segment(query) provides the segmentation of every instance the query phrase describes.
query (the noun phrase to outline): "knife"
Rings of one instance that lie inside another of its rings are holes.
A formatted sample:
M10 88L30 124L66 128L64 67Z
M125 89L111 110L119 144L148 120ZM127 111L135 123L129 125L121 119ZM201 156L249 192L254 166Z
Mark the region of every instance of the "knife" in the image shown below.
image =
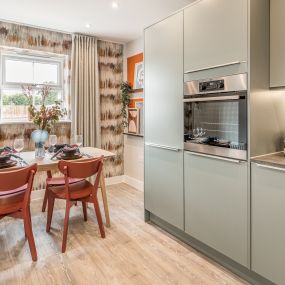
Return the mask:
M57 155L63 151L63 148L60 149L50 158L51 160L57 156Z

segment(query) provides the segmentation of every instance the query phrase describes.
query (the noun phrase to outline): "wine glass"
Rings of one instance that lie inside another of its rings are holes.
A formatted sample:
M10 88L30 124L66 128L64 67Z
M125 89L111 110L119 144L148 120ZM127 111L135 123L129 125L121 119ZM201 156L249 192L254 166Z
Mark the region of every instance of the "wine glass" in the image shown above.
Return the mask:
M200 128L199 132L199 136L202 137L206 134L206 133L205 129L201 128Z
M52 147L52 151L54 152L54 146L56 145L57 141L57 136L55 135L50 135L49 138L49 143Z
M192 133L195 139L197 139L199 135L199 129L197 128L198 129L194 128L192 131Z
M83 143L83 136L81 135L76 135L75 138L75 143L79 148Z
M16 139L14 141L14 148L17 152L19 155L20 157L20 152L23 150L24 146L24 139L20 138Z

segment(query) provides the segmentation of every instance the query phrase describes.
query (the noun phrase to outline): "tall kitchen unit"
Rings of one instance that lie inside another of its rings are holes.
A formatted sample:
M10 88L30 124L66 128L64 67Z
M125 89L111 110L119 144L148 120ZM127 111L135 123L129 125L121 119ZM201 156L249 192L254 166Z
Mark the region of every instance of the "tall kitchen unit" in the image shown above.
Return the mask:
M271 240L263 232L270 228L275 233L280 232L277 226L283 217L268 226L265 221L272 219L263 214L269 212L266 202L270 197L271 191L258 177L264 174L256 167L250 168L251 157L278 151L280 132L269 87L269 39L269 0L197 0L182 10L145 29L145 217L207 255L254 284L273 284L265 278L284 284L283 280L282 263L277 270L273 260L284 260L278 246L282 243L282 232ZM206 140L195 141L195 130L206 131ZM278 179L276 189L282 185L280 176L272 176L274 180ZM233 134L233 138L227 138L224 134ZM274 251L270 250L270 243L275 245ZM225 141L232 143L225 146ZM242 152L243 156L235 155ZM243 87L236 87L241 83Z
M183 10L151 26L145 30L145 108L146 112L145 121L145 208L148 213L151 213L159 218L180 229L184 230L183 163L183 50Z

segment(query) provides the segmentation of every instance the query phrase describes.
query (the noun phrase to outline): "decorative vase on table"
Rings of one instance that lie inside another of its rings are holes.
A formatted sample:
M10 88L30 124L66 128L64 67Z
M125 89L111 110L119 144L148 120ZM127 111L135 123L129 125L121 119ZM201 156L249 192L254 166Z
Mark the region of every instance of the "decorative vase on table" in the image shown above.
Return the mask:
M23 90L23 94L26 96L29 103L28 112L29 110L29 117L33 122L38 129L32 132L31 137L35 144L35 154L36 158L41 158L45 157L45 152L44 145L48 138L48 133L60 119L67 115L66 110L61 108L61 101L55 101L52 105L49 101L49 106L46 105L46 101L52 93L52 87L48 85L43 85L40 90L36 89L35 91L33 84L28 86L22 86ZM41 103L40 107L34 105L34 96L40 92L41 96Z
M44 158L45 156L45 149L44 147L45 143L48 139L48 132L45 130L40 130L40 129L32 132L31 137L35 144L35 157L38 158Z

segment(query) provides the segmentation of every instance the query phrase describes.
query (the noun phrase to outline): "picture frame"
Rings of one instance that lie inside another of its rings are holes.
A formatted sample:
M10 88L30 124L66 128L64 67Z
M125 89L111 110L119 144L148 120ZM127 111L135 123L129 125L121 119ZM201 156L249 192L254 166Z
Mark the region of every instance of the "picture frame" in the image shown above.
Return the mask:
M139 111L139 130L141 135L143 135L144 131L144 102L143 100L141 101L136 101L135 104L135 109L136 107Z
M135 64L134 79L133 89L136 90L143 89L144 85L144 67L143 62L139 62Z
M144 60L144 55L143 53L140 53L136 54L127 58L127 80L131 87L132 87L132 91L130 91L134 94L143 90L143 88L139 89L137 89L136 91L134 81L135 83L135 68L136 64L143 64Z
M138 108L129 108L128 111L128 133L135 134L139 134L140 130L140 112Z

